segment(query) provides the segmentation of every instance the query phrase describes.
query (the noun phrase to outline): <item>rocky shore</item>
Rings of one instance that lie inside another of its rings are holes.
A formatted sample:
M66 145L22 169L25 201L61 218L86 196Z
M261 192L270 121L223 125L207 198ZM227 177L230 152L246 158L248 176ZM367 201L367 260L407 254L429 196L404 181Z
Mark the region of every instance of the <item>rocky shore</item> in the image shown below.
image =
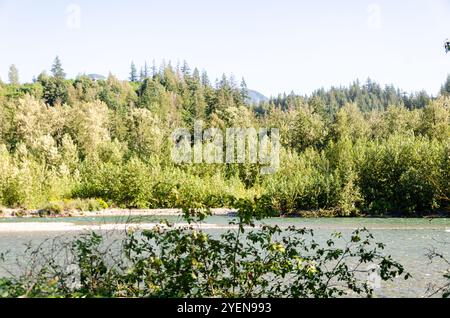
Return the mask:
M140 216L182 216L182 209L108 209L97 211L80 211L76 210L72 211L66 211L56 214L49 214L39 210L8 209L0 209L0 218L44 218L79 217L96 217L100 216L105 217L117 217ZM211 214L219 216L234 216L237 210L220 208L221 209L211 209Z

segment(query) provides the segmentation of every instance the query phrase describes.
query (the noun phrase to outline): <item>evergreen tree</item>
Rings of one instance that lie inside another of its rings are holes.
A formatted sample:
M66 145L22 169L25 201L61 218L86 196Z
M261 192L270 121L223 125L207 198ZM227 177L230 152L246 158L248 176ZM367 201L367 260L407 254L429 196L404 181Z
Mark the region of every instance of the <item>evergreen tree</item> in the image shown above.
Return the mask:
M19 83L19 75L18 70L14 64L10 66L8 75L10 84L14 85L18 85Z
M38 82L42 85L43 89L43 99L47 105L56 106L54 105L58 104L62 105L68 102L68 89L66 85L65 81L60 78L56 77L49 77L45 74L41 74L38 78Z
M448 40L447 40L444 45L446 52L446 53L450 52L450 41Z
M190 68L187 62L185 61L183 61L183 64L181 68L182 75L185 77L188 77L190 74Z
M66 75L63 70L61 62L58 56L57 55L52 66L51 71L53 76L58 79L65 79Z
M144 70L142 67L140 70L139 81L142 82L144 81L146 77L145 74Z
M201 76L201 81L202 85L206 87L211 85L207 72L204 70L203 69Z
M248 102L249 100L249 94L248 90L247 85L244 78L243 77L240 86L240 91L241 97L244 103Z
M167 106L164 101L165 92L165 88L158 82L147 77L140 86L138 93L139 98L138 101L138 106L141 108L145 108L149 110L154 113L161 115L161 116L166 115L167 111Z
M229 82L225 74L222 74L222 77L220 81L218 82L217 87L217 88L222 89L228 90L230 85L229 86Z
M130 81L133 82L137 82L138 80L137 70L135 65L133 61L131 64L130 75Z
M144 78L148 78L149 76L149 68L147 62L145 62L143 74L144 76Z
M155 60L153 60L152 65L152 71L151 69L152 73L152 77L155 77L156 76L158 71L157 72L157 68Z
M198 68L195 68L193 72L193 76L192 74L193 80L197 83L201 83L201 79L200 74Z
M231 89L233 90L237 88L237 86L235 78L233 74L231 74L229 80L229 84Z

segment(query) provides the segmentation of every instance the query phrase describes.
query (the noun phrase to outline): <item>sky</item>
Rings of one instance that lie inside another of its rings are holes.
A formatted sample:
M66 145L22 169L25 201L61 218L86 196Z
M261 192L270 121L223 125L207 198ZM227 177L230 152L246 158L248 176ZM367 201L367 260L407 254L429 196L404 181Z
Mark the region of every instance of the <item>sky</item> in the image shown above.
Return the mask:
M69 78L84 73L96 73L106 75L111 72L123 80L128 77L131 61L139 66L154 60L159 64L162 60L171 61L173 65L186 60L192 68L205 69L213 80L224 73L233 74L237 81L244 77L249 87L269 96L292 91L298 94L307 94L320 87L345 86L357 79L364 81L369 77L382 84L392 84L408 92L424 90L435 96L450 72L450 54L445 54L444 41L450 37L450 0L344 0L340 1L262 0L146 0L102 0L0 0L0 78L7 82L9 65L15 64L19 70L21 82L28 82L44 70L49 70L56 55L60 57Z

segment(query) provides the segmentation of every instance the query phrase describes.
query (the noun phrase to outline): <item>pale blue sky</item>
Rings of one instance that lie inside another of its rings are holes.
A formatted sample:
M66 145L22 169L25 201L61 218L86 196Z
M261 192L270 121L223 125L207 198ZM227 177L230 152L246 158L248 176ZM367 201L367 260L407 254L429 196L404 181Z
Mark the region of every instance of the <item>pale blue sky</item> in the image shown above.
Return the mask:
M80 73L98 73L107 75L109 71L124 79L128 76L130 61L134 60L139 65L150 61L172 60L174 65L179 61L187 60L191 67L197 66L208 71L212 79L224 73L233 73L236 78L245 77L249 87L270 95L292 90L300 94L309 93L315 88L346 85L357 78L365 80L368 76L383 84L391 83L407 91L425 90L435 95L450 71L450 54L446 55L443 46L444 39L450 38L450 0L297 1L293 0L189 0L140 1L136 0L109 1L91 0L0 0L0 78L6 81L9 65L14 63L19 68L21 81L29 81L43 70L49 68L55 56L59 55L69 76L73 77ZM77 7L82 11L77 16Z

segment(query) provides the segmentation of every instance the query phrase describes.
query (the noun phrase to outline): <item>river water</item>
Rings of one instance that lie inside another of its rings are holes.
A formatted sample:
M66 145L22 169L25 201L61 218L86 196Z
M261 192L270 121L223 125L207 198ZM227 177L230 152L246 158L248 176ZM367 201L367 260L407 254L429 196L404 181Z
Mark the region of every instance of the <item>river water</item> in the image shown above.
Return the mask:
M445 283L443 276L449 265L437 261L430 263L426 255L429 250L435 248L450 260L450 219L415 219L381 218L322 218L314 219L292 218L271 218L263 221L267 224L286 226L292 225L314 229L316 241L325 241L334 232L341 232L343 236L348 238L354 229L366 227L374 236L376 242L386 243L385 253L390 255L397 261L401 263L413 277L408 280L399 279L389 283L383 282L380 288L376 290L376 297L424 297L430 284L441 285ZM157 223L163 218L175 223L182 223L181 218L172 216L168 217L112 217L41 219L0 219L0 253L8 252L8 259L20 258L27 244L37 245L47 239L59 236L72 237L87 229L101 229L128 224L152 224ZM225 229L231 218L223 216L213 216L204 221L205 230L212 233L219 233ZM5 270L0 269L0 276L5 274ZM19 230L10 231L16 226ZM53 227L54 231L47 228Z

